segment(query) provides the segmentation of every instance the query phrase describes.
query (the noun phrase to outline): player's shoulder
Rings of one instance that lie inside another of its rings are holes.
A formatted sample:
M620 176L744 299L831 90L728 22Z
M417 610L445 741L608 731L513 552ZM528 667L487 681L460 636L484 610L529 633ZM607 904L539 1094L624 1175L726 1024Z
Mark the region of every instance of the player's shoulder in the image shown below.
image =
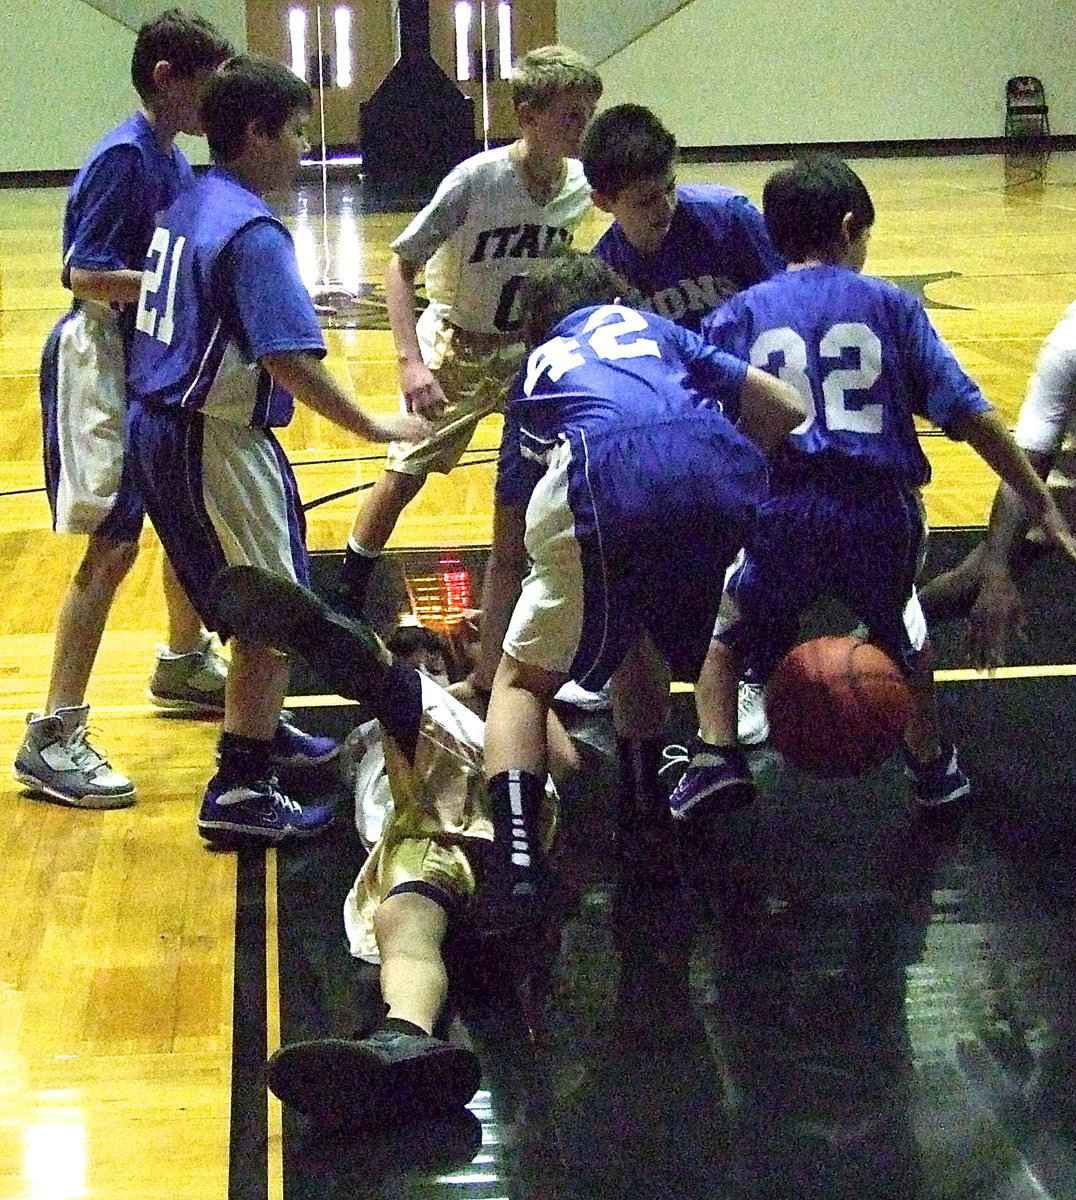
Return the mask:
M687 208L703 212L718 210L723 211L733 207L750 206L750 202L744 194L730 187L718 184L677 184L677 202Z

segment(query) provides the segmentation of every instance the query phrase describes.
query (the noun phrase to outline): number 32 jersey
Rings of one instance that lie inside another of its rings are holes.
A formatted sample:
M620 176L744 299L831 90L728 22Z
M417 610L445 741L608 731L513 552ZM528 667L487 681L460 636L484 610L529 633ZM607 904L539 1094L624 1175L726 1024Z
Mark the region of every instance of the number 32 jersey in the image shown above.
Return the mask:
M795 386L808 403L809 417L790 436L790 454L849 457L914 489L930 481L930 467L918 441L913 416L922 416L946 431L957 418L987 410L990 406L935 330L919 301L888 282L840 266L797 268L743 291L704 320L703 333L708 341Z

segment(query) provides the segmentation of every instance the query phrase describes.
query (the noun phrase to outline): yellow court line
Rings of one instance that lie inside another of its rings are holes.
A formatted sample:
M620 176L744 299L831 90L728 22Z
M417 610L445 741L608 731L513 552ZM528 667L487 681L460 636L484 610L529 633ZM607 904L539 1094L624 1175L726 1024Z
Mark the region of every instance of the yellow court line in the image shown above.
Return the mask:
M1030 679L1052 677L1068 677L1076 675L1076 664L1047 664L1045 665L1028 665L1008 667L1000 667L990 672L974 670L970 668L948 669L939 669L934 672L935 680L940 683L973 682L994 679L1000 680L1013 679ZM689 683L672 683L672 693L689 693L694 691L693 685Z
M934 672L936 682L944 683L980 681L990 679L1027 679L1076 676L1076 663L1068 664L1049 664L1000 667L991 672L980 671L969 668L940 669ZM283 705L289 709L350 706L357 706L359 702L333 694L288 696ZM179 718L176 712L148 704L122 705L104 705L94 704L93 713L116 715L162 715L174 720ZM0 709L0 719L26 719L26 708ZM695 690L691 683L673 682L670 690L675 694L691 693Z
M277 890L278 856L275 848L268 848L265 857L266 1005L267 1046L270 1054L280 1046L281 1032L279 996L279 956ZM269 1091L268 1096L268 1168L267 1175L269 1200L283 1200L283 1180L282 1107L279 1100Z

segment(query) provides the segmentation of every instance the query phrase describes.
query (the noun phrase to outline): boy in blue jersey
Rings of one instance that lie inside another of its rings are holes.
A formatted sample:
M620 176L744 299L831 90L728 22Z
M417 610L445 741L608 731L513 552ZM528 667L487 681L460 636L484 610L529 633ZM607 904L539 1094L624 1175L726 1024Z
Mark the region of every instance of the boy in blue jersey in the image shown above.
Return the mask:
M194 181L190 166L174 143L176 133L201 133L197 102L214 68L230 55L232 49L211 24L192 14L173 8L143 25L136 38L130 74L144 107L101 140L77 175L67 201L63 233L63 282L74 294L73 306L52 331L44 349L40 374L46 487L56 531L86 535L87 548L60 606L45 712L32 714L14 764L15 777L33 791L72 806L108 808L132 804L136 788L87 739L86 690L115 592L134 562L145 512L124 461L125 361L144 260L158 212ZM168 646L159 648L149 698L165 707L218 712L223 708L224 665L166 559L163 583L168 614Z
M211 602L211 583L225 565L251 564L304 583L308 573L304 522L293 472L272 430L290 422L296 398L344 429L370 441L423 436L427 422L411 414L374 419L357 406L323 366L324 343L288 231L262 197L293 182L304 150L312 94L306 84L280 63L241 55L223 66L204 92L201 113L215 166L161 215L147 257L129 362L128 453L151 518L188 594L211 629L230 633ZM339 749L330 739L312 738L279 719L288 676L287 660L266 645L234 637L217 771L208 786L197 823L205 839L222 844L248 838L272 841L317 833L333 815L321 805L304 809L279 791L273 768L279 762L326 762Z
M772 459L770 497L726 587L709 653L696 690L700 727L687 770L670 799L674 816L693 819L743 801L751 795L750 772L736 742L735 691L743 654L770 670L796 640L800 615L823 593L843 602L903 669L917 704L904 736L917 809L937 813L971 792L954 747L939 732L929 643L915 585L926 533L920 491L931 475L912 418L926 417L955 439L964 440L1020 495L1042 522L1049 538L1073 554L1072 536L1044 485L999 418L932 327L920 303L891 284L861 275L874 218L872 199L858 176L839 159L824 157L780 170L765 184L763 213L775 245L789 258L790 270L735 297L703 323L706 339L793 384L808 404L810 415Z
M605 110L592 121L583 138L581 159L595 205L616 219L591 252L611 265L630 286L625 300L638 308L653 310L697 332L704 315L735 293L783 270L786 262L773 247L760 213L742 194L718 185L676 185L677 143L651 110L638 104L621 104Z
M551 699L567 679L597 689L612 677L614 718L620 738L654 738L667 704L669 674L690 679L701 661L725 570L740 546L766 490L765 454L803 417L804 405L796 393L746 363L706 346L698 336L663 318L619 305L623 282L605 263L588 255L573 255L536 268L525 285L526 339L532 349L509 397L496 486L497 504L526 512L525 548L532 562L508 624L488 706L485 761L495 831L490 886L507 905L529 909L545 875L538 826L547 767L546 718Z
M719 185L680 185L676 184L677 146L675 138L650 109L636 104L619 104L597 115L584 136L581 158L595 205L616 219L591 252L609 263L630 286L624 299L637 307L654 310L697 332L704 316L730 296L783 270L786 262L773 246L760 213L743 195ZM742 682L739 691L739 734L743 742L758 743L769 734L760 689L754 682Z

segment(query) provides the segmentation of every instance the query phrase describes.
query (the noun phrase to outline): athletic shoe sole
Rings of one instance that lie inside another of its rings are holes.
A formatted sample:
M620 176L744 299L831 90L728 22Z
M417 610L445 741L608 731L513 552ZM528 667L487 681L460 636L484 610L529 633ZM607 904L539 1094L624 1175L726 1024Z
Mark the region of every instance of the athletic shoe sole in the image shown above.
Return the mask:
M224 706L222 702L193 699L157 693L151 690L147 690L146 695L151 704L163 710L213 716L223 716Z
M267 1062L267 1083L279 1100L310 1117L338 1125L432 1116L463 1107L475 1095L482 1078L477 1058L464 1048L446 1044L414 1057L388 1061L361 1042L331 1039L295 1043L281 1048Z
M334 823L334 817L321 825L308 829L300 829L290 826L274 829L263 827L244 826L227 822L198 820L197 825L200 836L214 845L223 848L235 848L252 844L256 842L277 845L290 840L309 840L325 832Z
M136 788L132 785L129 791L102 795L97 794L77 795L68 794L28 773L20 770L16 767L13 772L13 778L31 792L39 794L71 807L102 810L122 808L132 806L136 801Z

